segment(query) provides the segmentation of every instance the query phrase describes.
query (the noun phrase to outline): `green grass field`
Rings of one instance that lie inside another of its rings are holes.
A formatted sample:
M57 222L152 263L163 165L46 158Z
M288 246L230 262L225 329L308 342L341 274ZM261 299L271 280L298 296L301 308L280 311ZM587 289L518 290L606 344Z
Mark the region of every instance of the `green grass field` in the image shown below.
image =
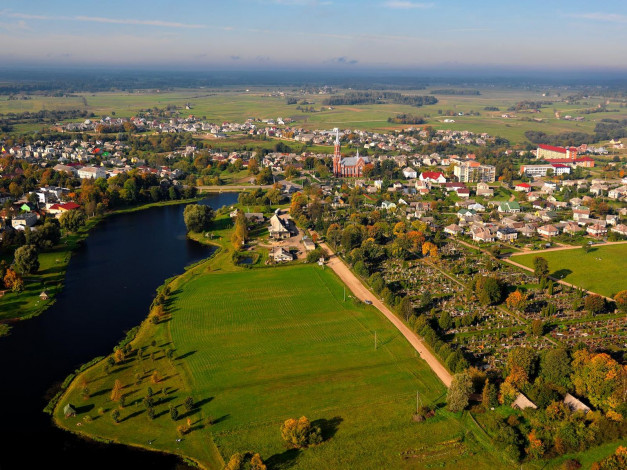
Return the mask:
M253 88L249 91L222 88L217 90L201 89L190 89L166 91L116 92L85 93L63 98L32 95L30 100L9 100L0 97L0 114L11 112L37 111L43 109L84 109L99 116L115 114L124 117L132 116L142 109L175 105L181 110L182 115L193 114L213 122L228 121L242 122L248 118L293 118L296 126L309 129L334 127L373 130L387 130L406 126L390 125L386 119L400 113L407 113L427 117L428 124L438 129L467 130L504 137L515 143L525 142L524 132L528 130L542 131L551 134L576 131L592 133L596 122L604 118L627 119L627 111L621 109L616 112L592 114L582 114L584 110L593 108L605 101L599 97L592 97L575 104L561 102L556 98L542 97L543 90L525 90L482 88L480 96L458 96L436 95L439 100L437 104L417 108L412 106L391 104L340 106L329 109L323 105L324 95L298 95L298 90L284 89L290 94L314 103L315 113L304 113L296 109L297 105L286 105L286 98L268 95L279 88ZM523 100L555 102L544 107L538 113L517 112L515 118L508 119L502 117L509 107ZM585 116L584 122L557 120L554 111L559 111L562 115ZM23 124L16 127L17 132L28 132L37 128L36 124ZM456 114L454 123L444 123L445 114L450 111ZM429 90L403 91L407 94L428 94ZM499 111L484 111L485 106L499 107ZM479 112L481 116L468 116L469 111ZM188 102L192 105L191 111L183 109ZM609 108L618 110L618 105L610 104ZM544 122L534 122L534 118L540 118Z
M617 292L627 289L627 244L616 244L618 245L598 246L593 248L589 253L585 253L583 249L579 249L547 252L539 252L527 255L515 256L512 260L529 267L533 267L533 259L537 256L544 257L548 262L551 275L583 288L612 298Z
M101 438L187 455L209 468L218 468L235 452L249 450L260 452L271 468L430 468L507 468L499 458L487 451L468 428L467 416L453 415L440 408L435 418L421 424L410 421L418 391L423 404L443 404L445 388L394 327L374 308L343 299L343 286L332 272L309 264L252 270L228 267L218 258L193 268L172 283L171 316L157 325L146 321L133 345L146 348L142 362L133 356L105 375L103 362L76 378L54 413L60 426ZM301 451L286 448L280 437L279 426L285 419L304 415L321 426L326 440L322 445ZM167 406L176 405L183 415L182 402L190 394L201 406L189 416L193 431L177 443L176 427L187 419L171 420ZM114 424L109 414L117 405L108 399L114 380L121 379L129 399L121 412L122 423ZM159 391L156 420L149 420L140 402L149 386ZM62 408L68 401L80 407L78 418L63 419ZM155 369L164 378L157 386L148 379ZM174 361L164 358L164 349L176 348ZM87 400L80 396L83 387L88 387L92 394ZM379 347L373 347L375 330ZM154 361L146 358L154 351Z

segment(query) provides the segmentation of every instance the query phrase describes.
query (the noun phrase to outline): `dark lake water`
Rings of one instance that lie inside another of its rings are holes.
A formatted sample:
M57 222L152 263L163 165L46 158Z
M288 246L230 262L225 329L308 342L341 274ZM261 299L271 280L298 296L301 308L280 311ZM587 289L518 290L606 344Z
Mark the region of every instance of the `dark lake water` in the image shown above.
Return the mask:
M64 290L57 298L56 303L39 317L15 324L9 337L0 339L0 470L43 468L78 469L117 469L128 468L158 470L184 467L176 458L119 445L103 445L82 439L54 427L49 416L41 412L65 377L82 364L98 356L108 354L129 329L137 325L146 317L156 289L166 278L183 272L184 266L209 256L210 249L187 239L183 216L184 205L153 208L107 218L92 231L82 247L73 254L67 270ZM208 196L202 203L211 205L214 209L237 202L237 193L225 193Z

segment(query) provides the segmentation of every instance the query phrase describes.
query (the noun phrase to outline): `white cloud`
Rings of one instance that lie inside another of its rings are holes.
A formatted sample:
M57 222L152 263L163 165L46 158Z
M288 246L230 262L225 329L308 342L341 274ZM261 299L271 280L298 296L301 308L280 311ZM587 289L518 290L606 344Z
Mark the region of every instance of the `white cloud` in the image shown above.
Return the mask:
M612 13L593 12L591 13L569 14L569 17L591 20L598 21L618 23L627 23L627 15L624 15Z
M428 3L418 2L399 0L388 0L383 5L388 8L395 9L426 9L434 7L434 3Z
M83 16L54 16L34 15L4 10L1 10L0 16L29 20L60 21L91 22L95 23L108 24L139 25L153 26L173 28L194 29L199 29L206 28L206 25L198 24L193 24L155 20L147 20L129 19Z

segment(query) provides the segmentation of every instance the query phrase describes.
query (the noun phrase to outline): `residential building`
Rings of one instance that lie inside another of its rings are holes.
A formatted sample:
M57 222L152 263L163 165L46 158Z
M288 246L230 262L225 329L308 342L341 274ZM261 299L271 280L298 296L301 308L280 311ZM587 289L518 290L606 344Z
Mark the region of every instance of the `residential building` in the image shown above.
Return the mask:
M542 144L537 147L536 155L538 159L548 160L561 159L566 159L573 160L577 158L577 150L575 147L571 147L567 148Z
M82 179L89 179L106 178L107 174L105 169L101 167L86 166L78 170L78 177Z
M454 175L458 180L460 182L494 182L496 178L495 175L495 167L491 165L482 165L475 161L464 161L454 167Z

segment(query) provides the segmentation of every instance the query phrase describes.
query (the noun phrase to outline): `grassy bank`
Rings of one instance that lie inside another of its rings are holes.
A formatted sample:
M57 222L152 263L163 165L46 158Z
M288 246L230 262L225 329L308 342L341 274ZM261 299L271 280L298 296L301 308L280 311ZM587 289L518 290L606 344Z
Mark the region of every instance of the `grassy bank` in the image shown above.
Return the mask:
M98 216L88 219L87 224L75 233L69 233L62 237L59 244L50 250L43 251L39 255L40 268L36 273L24 277L25 284L23 292L15 293L8 290L0 300L0 321L17 320L22 320L34 317L40 314L53 304L57 295L62 291L65 275L72 253L88 236L90 231L103 219L116 214L129 213L154 207L187 203L196 201L201 198L194 199L167 201L152 203L111 211L102 216ZM39 297L43 290L48 294L49 300L43 300ZM7 263L12 262L12 254L5 257Z

